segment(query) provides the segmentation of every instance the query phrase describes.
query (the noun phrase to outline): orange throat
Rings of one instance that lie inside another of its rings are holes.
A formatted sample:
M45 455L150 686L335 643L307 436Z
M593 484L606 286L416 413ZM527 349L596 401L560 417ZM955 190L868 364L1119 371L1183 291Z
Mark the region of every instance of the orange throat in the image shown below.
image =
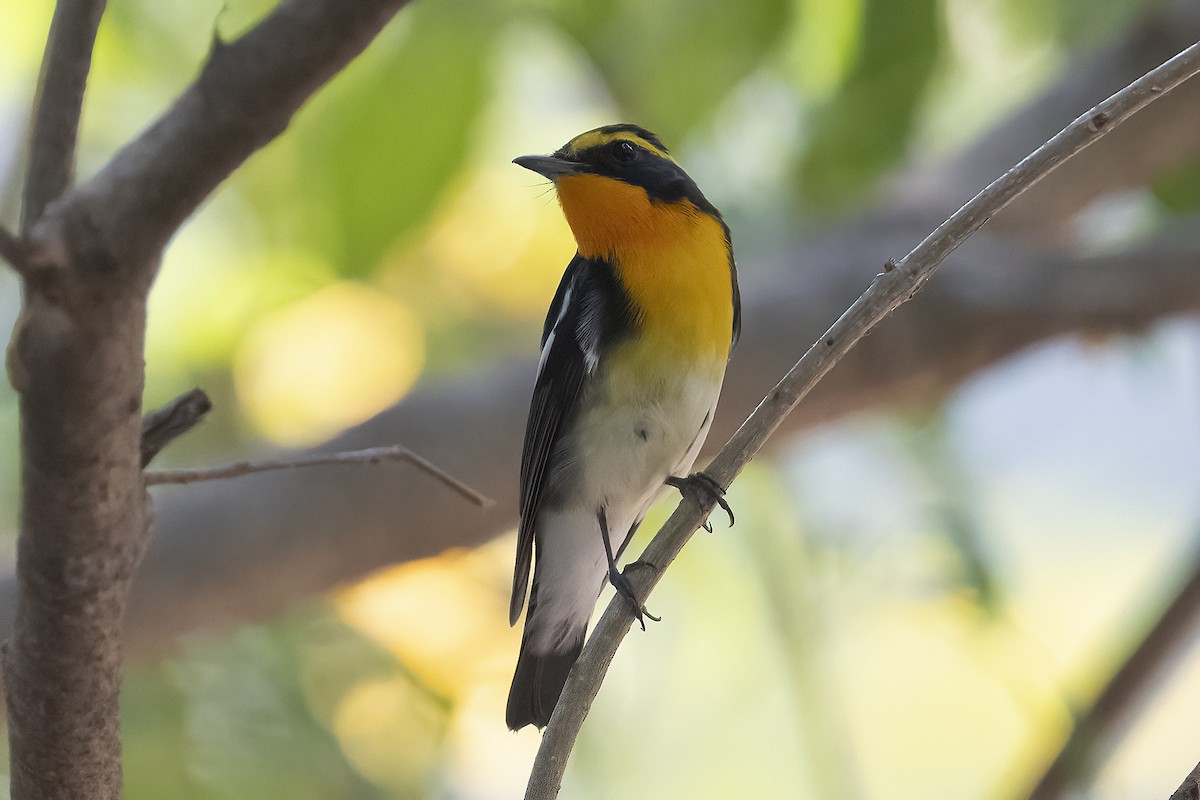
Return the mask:
M580 255L612 262L635 308L648 347L691 361L699 359L723 370L731 345L733 316L733 280L730 248L725 228L719 219L699 209L691 201L653 202L642 188L613 179L594 175L561 176L556 183L560 202L577 243Z

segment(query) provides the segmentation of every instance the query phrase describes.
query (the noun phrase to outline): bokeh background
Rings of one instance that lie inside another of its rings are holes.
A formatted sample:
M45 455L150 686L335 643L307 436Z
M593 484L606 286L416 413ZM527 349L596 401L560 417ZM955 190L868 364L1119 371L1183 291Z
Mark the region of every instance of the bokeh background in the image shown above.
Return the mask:
M1138 0L665 0L420 0L301 112L290 129L219 189L173 241L150 302L147 408L198 384L216 401L210 420L163 456L171 466L206 464L320 444L398 403L417 386L440 386L534 354L543 313L574 245L545 184L508 163L517 154L551 151L580 131L619 119L658 131L731 223L746 291L767 280L799 245L877 205L907 196L897 177L952 158L1090 57L1171 17L1173 4ZM992 365L930 402L891 404L788 432L730 490L738 527L695 539L648 604L665 621L626 640L581 736L564 784L564 798L1016 798L1024 795L1090 701L1191 567L1200 515L1200 327L1195 318L1166 317L1135 333L1050 339ZM482 529L484 544L393 565L381 559L365 577L320 595L188 617L184 633L132 648L122 711L128 798L513 798L521 793L539 736L505 730L502 709L520 635L505 624L513 534ZM79 172L84 178L161 112L196 73L214 34L233 38L272 7L261 0L112 0L101 29L83 122ZM1200 756L1200 652L1189 649L1100 772L1091 797L1167 797ZM1191 154L1136 188L1099 196L1061 224L1060 251L1111 252L1196 229L1200 207L1200 141ZM52 3L9 4L0 31L0 217L16 220L26 125ZM17 516L16 399L5 384L0 404L0 537L11 554ZM0 329L10 329L20 303L15 280L0 272ZM165 513L187 488L155 490ZM397 516L393 537L428 536ZM276 589L268 558L260 574L264 597ZM423 480L399 467L379 467L400 482ZM1061 111L1061 125L1103 96ZM639 542L666 516L652 513ZM872 264L903 253L880 249Z

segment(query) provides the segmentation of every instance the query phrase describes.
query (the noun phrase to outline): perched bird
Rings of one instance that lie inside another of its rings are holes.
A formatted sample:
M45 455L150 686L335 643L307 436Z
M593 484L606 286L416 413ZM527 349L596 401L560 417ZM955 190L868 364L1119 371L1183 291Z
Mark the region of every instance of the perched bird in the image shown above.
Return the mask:
M509 728L547 724L571 668L581 652L589 619L606 580L632 603L639 620L648 615L616 563L653 501L670 485L686 492L708 492L728 511L721 488L703 473L687 476L710 427L730 352L740 329L740 302L729 230L721 216L655 135L635 125L617 124L582 133L551 156L521 156L513 162L551 180L579 250L566 268L545 320L540 359L524 443L520 477L520 516L509 624L515 624L529 591L528 613L507 709ZM532 587L528 589L531 560L536 556Z

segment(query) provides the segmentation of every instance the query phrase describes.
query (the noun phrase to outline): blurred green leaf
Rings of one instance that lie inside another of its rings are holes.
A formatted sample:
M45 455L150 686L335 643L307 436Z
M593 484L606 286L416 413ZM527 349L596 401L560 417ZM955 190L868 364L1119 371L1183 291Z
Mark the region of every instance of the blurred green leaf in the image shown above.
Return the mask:
M797 83L808 94L818 94L823 97L839 85L851 63L859 36L865 0L798 0L801 18L799 34L788 54L795 65Z
M185 697L165 668L131 670L123 685L122 694L121 723L126 797L132 800L169 797L184 800L203 797L203 793L190 776L186 756L188 751Z
M1120 30L1134 22L1139 16L1145 16L1147 3L1141 0L1017 0L999 5L1009 26L1017 35L1034 41L1048 36L1072 49L1093 47L1109 39Z
M981 523L980 506L970 479L954 451L952 435L947 428L946 409L939 407L926 410L914 409L906 419L899 420L897 431L908 455L928 485L929 497L926 509L932 527L943 537L951 558L946 578L949 591L956 593L965 589L975 607L990 621L1001 619L1006 599L1003 583L986 531Z
M901 4L890 0L867 0L857 58L841 89L815 118L810 147L801 164L801 194L815 205L840 207L855 196L904 153L920 100L934 71L942 45L937 0L913 0Z
M323 800L334 797L383 798L388 794L365 779L348 763L334 735L315 717L311 703L332 704L361 676L388 673L390 660L343 625L321 614L268 627L246 626L223 638L195 636L180 658L131 673L124 688L122 712L126 765L126 796L132 800L166 798ZM338 653L343 658L342 680L312 679L313 658ZM314 684L320 689L319 697L312 697Z
M1200 158L1185 163L1171 170L1157 179L1151 188L1155 198L1171 211L1177 213L1185 213L1200 210Z
M460 171L487 88L486 66L496 26L483 8L456 2L414 4L362 59L350 66L322 97L300 132L302 188L311 222L306 233L316 237L321 251L328 253L342 275L359 276L371 274L391 244L426 220L452 177Z
M732 3L721 0L671 0L655 3L571 0L553 10L557 23L581 43L605 79L619 106L629 114L628 121L645 125L665 137L668 143L679 142L692 127L706 119L734 86L772 54L786 31L791 5L787 0L763 0L753 3Z

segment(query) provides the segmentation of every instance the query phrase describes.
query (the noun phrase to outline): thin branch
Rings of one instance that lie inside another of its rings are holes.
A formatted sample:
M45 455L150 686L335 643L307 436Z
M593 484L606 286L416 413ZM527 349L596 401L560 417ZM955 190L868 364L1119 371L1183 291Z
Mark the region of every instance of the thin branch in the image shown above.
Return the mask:
M50 28L33 116L28 172L25 183L21 230L27 234L43 213L48 204L63 194L73 180L77 136L94 41L106 4L105 0L60 0L56 4Z
M146 473L146 484L150 486L193 483L234 478L261 472L329 465L376 464L386 461L405 461L430 475L475 504L485 508L495 502L473 489L444 470L402 446L394 445L335 453L319 453L288 458L253 462L238 462L220 467L191 469L165 470Z
M1028 796L1030 800L1059 800L1089 786L1098 768L1117 746L1139 711L1165 681L1180 652L1185 649L1200 624L1200 558L1196 558L1189 577L1124 663L1119 667L1088 709L1075 720L1074 728L1061 750Z
M1171 796L1168 800L1200 800L1200 763L1198 763L1184 780L1180 786Z
M899 262L889 261L868 290L811 347L750 416L711 463L706 472L724 488L759 451L784 418L849 349L897 307L912 298L951 252L1020 194L1080 150L1087 147L1137 111L1200 71L1200 47L1197 43L1085 113L968 202ZM628 602L617 596L608 606L571 673L543 737L526 792L526 800L548 800L557 796L570 752L615 652L633 622ZM684 500L639 558L651 568L630 571L635 590L645 599L665 570L712 509L712 501Z
M145 416L143 420L141 450L143 469L172 441L195 427L212 408L211 400L203 390L197 388L177 397L166 406Z

